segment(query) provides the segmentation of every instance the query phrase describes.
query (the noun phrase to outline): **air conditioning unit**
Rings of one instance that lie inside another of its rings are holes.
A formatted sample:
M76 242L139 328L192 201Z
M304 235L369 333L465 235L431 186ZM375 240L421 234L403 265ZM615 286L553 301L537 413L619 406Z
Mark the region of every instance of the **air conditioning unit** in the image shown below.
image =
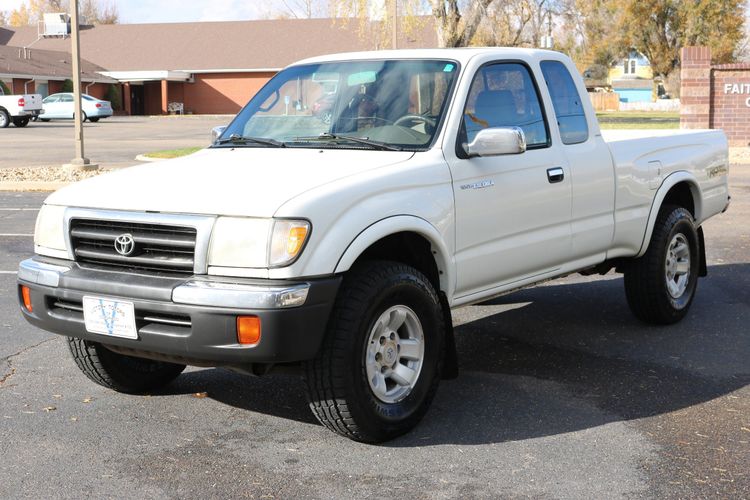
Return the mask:
M66 13L45 13L43 16L43 29L42 36L49 37L67 37L71 32L71 23L70 16Z

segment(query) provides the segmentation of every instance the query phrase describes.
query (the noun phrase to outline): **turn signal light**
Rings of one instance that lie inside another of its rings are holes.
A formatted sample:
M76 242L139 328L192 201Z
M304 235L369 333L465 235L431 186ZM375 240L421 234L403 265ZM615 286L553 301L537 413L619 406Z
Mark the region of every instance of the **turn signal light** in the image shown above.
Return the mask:
M21 293L24 307L29 313L33 312L33 308L30 295L30 291L29 287L25 286L21 286Z
M307 236L308 226L294 226L290 228L287 244L287 252L289 255L296 256L301 249L305 242Z
M259 317L255 316L237 316L237 338L239 343L245 345L251 345L256 344L260 341L261 335L261 322Z

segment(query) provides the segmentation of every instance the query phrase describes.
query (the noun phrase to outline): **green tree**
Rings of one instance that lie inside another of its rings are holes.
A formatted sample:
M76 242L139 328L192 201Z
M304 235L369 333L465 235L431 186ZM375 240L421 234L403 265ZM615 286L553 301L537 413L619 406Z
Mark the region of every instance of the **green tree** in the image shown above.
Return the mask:
M65 79L63 83L61 92L73 92L73 81L70 79Z
M627 0L625 14L628 21L622 25L624 39L628 46L642 53L649 59L654 74L667 79L679 64L679 51L681 47L689 45L706 45L712 49L715 61L726 62L734 60L743 37L743 29L746 7L743 0Z

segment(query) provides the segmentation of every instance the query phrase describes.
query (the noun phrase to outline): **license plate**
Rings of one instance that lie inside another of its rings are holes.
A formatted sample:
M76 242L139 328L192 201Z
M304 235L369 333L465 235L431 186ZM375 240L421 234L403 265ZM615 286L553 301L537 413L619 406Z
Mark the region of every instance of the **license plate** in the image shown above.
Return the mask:
M85 327L88 332L109 336L136 339L138 338L135 322L134 306L132 302L114 300L96 297L89 297L83 297L83 311L85 323Z

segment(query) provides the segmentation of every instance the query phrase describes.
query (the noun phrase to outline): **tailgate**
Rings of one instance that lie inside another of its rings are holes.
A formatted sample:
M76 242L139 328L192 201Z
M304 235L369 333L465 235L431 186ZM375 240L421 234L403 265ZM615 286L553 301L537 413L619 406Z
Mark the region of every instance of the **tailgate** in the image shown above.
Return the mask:
M27 111L42 110L42 98L40 94L25 94L21 96L18 103L22 110ZM23 106L20 105L21 98L23 101Z

